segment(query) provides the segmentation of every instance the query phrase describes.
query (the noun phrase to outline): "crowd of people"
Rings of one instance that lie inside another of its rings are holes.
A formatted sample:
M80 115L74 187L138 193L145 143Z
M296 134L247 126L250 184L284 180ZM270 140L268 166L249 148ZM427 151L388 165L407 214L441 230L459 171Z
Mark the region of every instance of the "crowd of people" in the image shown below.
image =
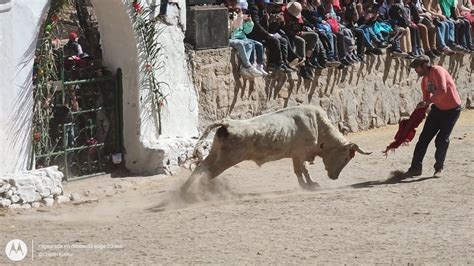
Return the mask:
M386 51L391 56L410 60L425 55L432 59L445 55L474 53L474 45L472 41L474 26L474 0L299 0L287 3L283 0L226 0L225 4L229 10L229 18L230 46L236 50L241 64L240 75L247 78L253 78L267 75L269 71L282 71L288 73L296 70L303 79L311 79L315 70L330 67L344 68L356 63L365 63L364 56L368 54L381 55Z

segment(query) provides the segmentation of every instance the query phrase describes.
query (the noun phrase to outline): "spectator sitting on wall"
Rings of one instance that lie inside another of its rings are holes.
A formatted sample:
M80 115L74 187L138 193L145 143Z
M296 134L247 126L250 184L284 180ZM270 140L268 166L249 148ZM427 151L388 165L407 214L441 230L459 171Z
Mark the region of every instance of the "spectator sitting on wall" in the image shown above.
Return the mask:
M433 22L433 16L428 12L426 10L421 0L410 0L409 5L413 18L413 22L417 24L422 42L424 53L431 58L435 58L441 55L436 48L436 27Z
M340 13L341 8L338 1L330 0L324 0L319 8L322 9L321 13L324 14L325 19L331 26L332 30L336 35L336 41L339 61L345 66L352 65L355 61L351 59L356 53L356 43L354 33L347 27L347 23L344 19L340 19L345 15Z
M417 23L414 22L417 15L417 13L413 13L411 12L412 8L410 7L411 3L411 0L403 0L402 4L403 4L404 11L407 17L408 21L408 28L410 32L410 37L411 51L409 55L414 58L420 56L424 54L424 52L422 48L420 32Z
M336 45L336 41L332 31L331 27L324 19L322 14L318 11L319 6L321 6L321 2L318 0L313 1L299 1L302 5L302 15L311 26L318 35L326 51L327 64L330 66L334 66L336 67L340 65L340 62L336 60L337 56Z
M253 24L252 20L247 17L249 16L244 16L240 5L235 5L235 3L230 3L229 6L230 15L229 13L230 30L231 34L229 42L229 45L236 50L241 62L240 75L247 78L252 78L264 75L254 67L250 61L250 56L254 53L255 47L255 43L246 38L246 34L250 32L253 28ZM263 48L262 51L263 54Z
M253 30L248 35L249 38L262 42L268 49L268 55L267 64L269 68L280 70L285 70L285 67L283 65L282 55L280 47L280 41L276 38L271 35L268 31L262 24L268 18L268 14L265 9L265 5L264 0L248 0L248 10L252 20L254 24Z
M412 48L410 25L411 21L411 16L408 12L409 9L405 8L403 1L397 0L392 2L388 12L388 15L393 26L398 27L404 30L405 32L404 36L400 40L400 47L402 52L399 56L406 59L410 59L410 60L414 58Z
M269 68L273 69L280 70L286 73L289 73L295 69L290 67L289 61L297 57L292 50L291 44L288 37L283 30L284 22L282 10L282 6L284 5L284 0L276 0L272 2L268 0L264 0L262 5L264 5L264 9L261 9L264 11L263 15L261 19L262 25L269 33L272 37L276 38L279 42L279 46L281 54L282 65L278 66L274 65L270 65Z
M251 64L254 65L256 57L256 64L255 68L265 76L269 74L264 70L264 47L262 43L247 37L246 35L253 30L254 24L248 12L248 4L246 0L240 0L240 4L242 14L243 22L242 24L245 25L249 32L246 33L242 31L241 34L235 35L232 37L242 38L249 42L253 44L254 48L251 53L249 59ZM238 33L237 31L234 33Z
M468 20L461 16L458 8L458 4L451 0L439 0L439 2L443 15L450 21L454 24L455 28L455 40L456 44L454 48L459 52L465 53L469 53L472 49L471 44L471 29L470 24Z
M394 0L384 0L378 8L379 17L384 21L390 24L393 29L392 34L389 39L389 41L391 44L390 50L392 56L399 57L404 57L408 54L403 53L401 47L401 40L407 33L404 27L401 27L397 25L396 21L391 18L389 12L395 2Z
M459 10L461 16L462 16L470 22L471 26L471 31L474 32L474 6L471 2L470 0L458 0L458 4L457 7Z
M335 48L336 59L343 65L349 65L353 62L346 60L346 56L349 54L349 50L353 47L355 51L355 42L351 31L345 27L340 22L340 17L336 15L335 11L336 9L333 5L333 1L319 1L313 1L317 7L318 14L322 17L322 21L330 27L332 32L335 36L334 42L335 44L334 50ZM297 0L303 3L307 0ZM332 65L328 59L328 66ZM333 66L337 66L337 64Z
M349 28L351 26L357 38L356 40L357 50L357 57L362 61L364 61L364 54L372 54L379 55L383 53L380 48L384 48L388 46L381 32L382 30L387 33L393 30L391 26L383 22L377 21L378 17L378 13L372 9L373 4L369 4L369 8L360 3L356 4L351 0L346 6L346 12L345 19ZM379 27L375 26L380 23ZM377 32L375 28L379 29Z
M307 30L304 26L304 21L301 14L302 10L302 5L298 2L290 2L284 10L285 28L285 32L295 48L295 52L298 57L300 68L300 76L304 79L312 79L312 70L315 66L310 62L314 51L318 43L319 39L318 34L311 30ZM326 53L324 50L324 56Z
M437 45L439 50L443 53L447 55L452 55L455 53L454 50L464 50L455 44L455 37L454 23L446 18L441 11L440 5L438 0L423 0L423 3L429 13L432 15L434 23L437 28Z
M286 73L290 73L296 69L291 68L289 62L290 58L292 59L296 57L288 37L283 30L284 25L284 21L283 16L281 10L281 4L277 4L276 2L272 2L272 4L267 7L269 13L268 20L268 31L273 37L277 38L280 42L280 49L282 54L282 58L283 64L280 70L284 71ZM283 3L283 0L278 0L279 2Z

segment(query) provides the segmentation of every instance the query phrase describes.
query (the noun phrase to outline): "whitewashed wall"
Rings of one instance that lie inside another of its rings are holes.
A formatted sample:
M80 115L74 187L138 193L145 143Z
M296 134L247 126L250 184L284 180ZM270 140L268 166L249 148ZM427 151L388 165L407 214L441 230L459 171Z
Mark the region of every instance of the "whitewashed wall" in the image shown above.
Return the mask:
M162 112L162 135L158 134L156 121L152 118L150 105L146 101L150 92L139 83L141 65L139 47L131 21L132 8L130 0L92 0L99 23L104 60L104 64L113 72L120 67L123 71L124 142L126 167L133 172L145 174L163 173L177 164L178 157L183 155L192 145L191 137L197 136L198 110L197 95L188 74L186 58L184 50L185 0L180 0L181 10L171 5L169 9L172 25L156 24L164 30L159 40L163 45L163 58L165 66L159 80L170 85L166 91L167 101ZM41 16L47 11L49 0L0 0L0 154L0 173L18 172L27 168L31 150L32 92L32 69ZM143 3L160 4L155 0L148 0Z
M139 80L141 76L140 70L143 69L143 62L140 57L139 46L132 25L131 16L133 12L130 1L124 0L92 0L99 24L104 63L109 69L114 70L121 66L123 73L123 85L124 139L126 167L133 172L144 174L162 173L177 165L178 157L182 156L191 145L191 137L197 136L198 112L198 104L197 95L188 73L183 41L184 37L183 26L185 22L185 1L180 1L181 10L170 5L168 9L172 25L156 24L163 31L158 40L163 46L161 57L165 66L159 74L159 80L168 84L168 88L165 92L168 96L162 112L162 134L158 135L158 126L149 101L149 91L140 84ZM142 3L157 4L161 1L149 0Z
M30 159L31 139L31 128L33 100L32 70L41 17L46 11L48 0L0 0L0 7L0 173L4 174L16 172L27 169L29 157Z

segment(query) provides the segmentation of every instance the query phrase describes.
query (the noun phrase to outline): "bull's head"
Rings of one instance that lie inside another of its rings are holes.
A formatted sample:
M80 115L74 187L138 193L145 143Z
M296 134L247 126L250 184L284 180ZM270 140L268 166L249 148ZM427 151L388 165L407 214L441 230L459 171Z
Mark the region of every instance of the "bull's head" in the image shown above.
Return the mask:
M370 152L366 152L359 148L357 144L351 143L336 147L332 147L325 149L323 147L322 159L330 179L334 180L338 179L340 173L350 160L354 157L356 152L366 155L372 154Z

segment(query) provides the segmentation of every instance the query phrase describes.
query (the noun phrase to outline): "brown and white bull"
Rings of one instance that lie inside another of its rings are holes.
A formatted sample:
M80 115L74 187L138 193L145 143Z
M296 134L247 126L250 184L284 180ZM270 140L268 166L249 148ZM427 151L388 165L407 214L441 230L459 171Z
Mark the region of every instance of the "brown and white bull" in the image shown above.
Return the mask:
M292 158L294 171L298 179L299 185L304 188L309 188L317 185L311 178L305 162L313 162L316 156L322 157L323 162L330 178L334 180L338 178L341 171L354 156L356 152L367 155L371 153L362 151L357 145L346 140L342 134L332 125L325 112L319 107L307 105L287 108L245 120L224 119L208 126L198 142L194 151L194 155L201 162L193 172L182 188L185 191L198 176L213 179L227 169L245 160L252 160L259 165L284 158ZM205 139L214 128L218 128L213 141L209 155L203 160L203 143ZM302 179L304 175L306 182Z

